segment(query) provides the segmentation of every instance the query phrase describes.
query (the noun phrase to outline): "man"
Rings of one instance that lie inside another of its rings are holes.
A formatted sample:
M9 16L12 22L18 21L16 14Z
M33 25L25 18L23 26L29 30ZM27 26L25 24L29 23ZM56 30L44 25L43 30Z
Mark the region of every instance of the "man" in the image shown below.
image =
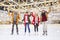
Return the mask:
M18 23L20 18L20 14L16 11L10 13L13 13L11 14L10 14L12 18L12 25L13 23L12 28L12 35L14 30L14 25L16 25L16 30L17 34L19 34L18 31Z
M25 32L26 34L26 29L28 26L28 30L30 34L30 27L29 26L30 22L30 18L29 18L30 16L27 11L24 15L24 19L22 20L24 20L25 28Z

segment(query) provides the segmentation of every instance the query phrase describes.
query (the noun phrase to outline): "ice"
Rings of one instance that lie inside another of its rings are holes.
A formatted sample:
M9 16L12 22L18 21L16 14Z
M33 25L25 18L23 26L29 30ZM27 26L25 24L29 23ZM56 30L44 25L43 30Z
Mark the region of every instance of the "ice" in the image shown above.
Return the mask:
M34 30L34 26L30 24L31 33L29 34L27 29L27 32L25 35L24 31L24 25L22 24L17 25L19 26L19 35L16 34L16 26L14 29L14 33L15 34L11 35L11 29L12 27L11 28L12 24L11 25L0 25L0 40L60 40L60 24L50 24L46 25L48 26L48 35L46 36L47 35L43 36L42 33L43 33L42 30L42 26L44 25L40 24L39 28L39 32L35 34Z

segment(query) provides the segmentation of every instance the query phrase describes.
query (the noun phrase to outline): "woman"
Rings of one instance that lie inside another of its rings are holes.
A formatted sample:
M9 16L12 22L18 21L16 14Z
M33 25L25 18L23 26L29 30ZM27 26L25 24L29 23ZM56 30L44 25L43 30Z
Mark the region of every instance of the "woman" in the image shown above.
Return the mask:
M47 35L47 24L48 18L48 14L51 10L51 9L50 7L48 12L44 10L42 10L41 16L41 20L43 24L43 35Z
M32 23L34 26L34 31L37 32L38 32L38 28L40 20L39 16L37 15L39 14L35 14L35 16L32 11L31 14L33 18Z
M44 10L43 10L41 15L41 19L43 20L41 20L43 24L43 35L45 35L46 34L47 36L47 24L46 26L47 18L47 12Z
M30 18L29 18L30 16L27 11L24 15L24 19L21 21L24 21L25 27L25 34L28 27L29 34L30 32L30 27L29 26L30 22Z

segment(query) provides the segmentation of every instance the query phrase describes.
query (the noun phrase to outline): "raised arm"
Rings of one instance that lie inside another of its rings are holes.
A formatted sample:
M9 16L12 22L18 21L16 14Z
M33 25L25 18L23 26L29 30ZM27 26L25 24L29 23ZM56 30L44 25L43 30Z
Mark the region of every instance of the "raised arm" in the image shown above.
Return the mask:
M51 8L50 6L47 13L49 14L51 12Z

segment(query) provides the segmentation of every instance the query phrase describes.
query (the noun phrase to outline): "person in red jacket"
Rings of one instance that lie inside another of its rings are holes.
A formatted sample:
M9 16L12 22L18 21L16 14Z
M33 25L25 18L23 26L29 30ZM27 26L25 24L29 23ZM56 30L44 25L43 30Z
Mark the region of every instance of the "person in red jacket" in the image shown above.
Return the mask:
M25 32L26 34L26 29L28 26L28 30L30 34L30 27L29 26L30 22L30 18L29 18L30 16L27 11L24 15L24 20L23 18L25 27Z
M38 32L38 28L40 20L39 16L37 15L39 14L35 14L35 16L32 11L31 14L33 18L32 23L34 26L34 31L37 32Z

